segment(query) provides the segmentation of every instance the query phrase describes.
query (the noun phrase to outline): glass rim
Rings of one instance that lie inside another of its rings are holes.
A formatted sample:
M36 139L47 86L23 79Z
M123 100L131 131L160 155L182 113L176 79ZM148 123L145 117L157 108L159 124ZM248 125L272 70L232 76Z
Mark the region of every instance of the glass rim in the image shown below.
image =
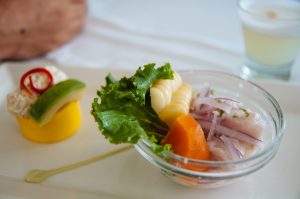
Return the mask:
M265 156L262 156L259 160L259 162L255 162L244 167L234 167L236 165L227 164L229 165L221 165L221 166L233 166L232 169L221 171L219 170L207 172L206 170L202 171L198 171L196 170L183 167L179 167L175 165L168 162L160 156L156 155L156 153L153 157L154 152L148 146L144 147L145 143L139 143L134 145L135 148L142 156L153 164L157 166L161 169L173 173L185 176L201 178L207 178L216 180L221 179L230 179L246 175L251 173L259 169L269 162L276 154L278 147L273 146L273 150L268 151L268 153L264 153ZM220 167L220 165L212 165L207 164L207 165L202 164L198 165L197 164L194 166L215 167ZM184 162L186 165L192 162Z
M209 73L213 75L219 75L226 76L233 79L238 80L255 87L261 92L273 106L276 111L276 115L278 120L278 124L275 124L276 135L274 139L271 143L261 150L254 154L248 157L236 160L222 161L214 161L198 160L189 158L169 152L165 152L165 154L168 158L172 158L188 163L197 164L205 166L222 166L235 165L239 164L246 163L259 158L266 154L272 152L280 142L284 134L284 131L286 124L285 118L284 118L282 109L276 99L267 91L263 88L251 81L236 75L224 72L208 70L182 70L177 72L182 73L186 72L193 73L198 72L205 73ZM135 145L140 147L141 143L149 147L150 145L148 141L142 139ZM156 156L157 156L152 150L150 151ZM165 162L168 164L170 163Z
M240 11L244 12L244 13L249 15L254 16L261 18L264 18L265 20L265 16L262 14L256 13L258 12L253 12L247 9L241 5L243 2L248 1L248 2L251 1L251 0L237 0L237 3L236 4L239 10ZM295 16L297 17L281 17L277 18L274 20L272 21L276 22L285 21L300 22L300 16ZM300 7L300 3L296 1L288 0L299 4L299 9ZM252 0L253 1L255 0Z

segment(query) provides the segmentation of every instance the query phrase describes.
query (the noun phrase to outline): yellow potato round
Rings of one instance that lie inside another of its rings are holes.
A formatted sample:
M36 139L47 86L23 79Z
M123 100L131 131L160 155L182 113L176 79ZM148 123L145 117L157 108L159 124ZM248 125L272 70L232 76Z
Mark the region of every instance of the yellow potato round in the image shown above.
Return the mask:
M33 119L29 118L17 117L17 121L20 127L20 129L23 135L30 140L37 142L44 143L48 143L60 141L65 139L72 135L77 131L80 126L81 122L81 118L80 109L78 101L73 102L69 103L59 110L47 124L41 126L36 122Z

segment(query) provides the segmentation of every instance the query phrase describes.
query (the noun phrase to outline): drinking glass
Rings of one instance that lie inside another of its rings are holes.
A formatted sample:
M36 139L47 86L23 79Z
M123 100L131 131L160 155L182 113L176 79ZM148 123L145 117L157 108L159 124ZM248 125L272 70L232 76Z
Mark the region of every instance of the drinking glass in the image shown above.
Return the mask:
M292 65L297 56L300 49L300 1L294 0L238 0L238 11L241 19L244 36L246 55L245 65L242 68L241 76L245 78L276 78L285 80L289 80Z

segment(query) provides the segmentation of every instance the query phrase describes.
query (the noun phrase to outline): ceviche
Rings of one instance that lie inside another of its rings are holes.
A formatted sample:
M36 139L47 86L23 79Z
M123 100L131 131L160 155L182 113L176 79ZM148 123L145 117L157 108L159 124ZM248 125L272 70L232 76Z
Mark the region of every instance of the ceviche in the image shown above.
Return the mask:
M141 138L151 142L151 149L160 156L166 151L197 160L218 161L236 160L249 156L256 149L262 146L263 142L263 135L265 124L261 116L247 107L241 102L235 99L220 95L208 84L203 85L201 89L196 89L184 82L179 74L171 68L168 63L160 67L155 67L155 64L148 64L138 68L135 74L130 77L124 77L120 79L115 79L110 73L106 78L106 85L102 86L97 93L97 96L92 103L92 113L98 125L101 132L109 142L116 144L123 143L136 144Z

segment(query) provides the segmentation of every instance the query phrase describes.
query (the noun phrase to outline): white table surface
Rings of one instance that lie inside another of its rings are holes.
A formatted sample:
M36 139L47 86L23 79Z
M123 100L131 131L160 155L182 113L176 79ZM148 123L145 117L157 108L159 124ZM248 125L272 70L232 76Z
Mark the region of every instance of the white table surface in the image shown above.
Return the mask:
M165 0L161 1L155 0L89 0L89 15L84 29L81 34L69 43L51 52L44 57L23 61L24 64L54 64L69 67L75 66L92 68L134 70L139 66L151 62L159 63L170 62L176 70L198 68L208 68L214 70L221 70L238 74L244 58L244 48L241 28L235 6L236 0L219 1L215 0L190 0L186 1L174 0ZM292 76L288 83L300 85L300 58L299 56L292 70ZM31 190L44 195L43 187L27 185L26 190ZM72 190L67 190L73 198L80 197ZM16 198L11 196L4 197L0 191L0 198ZM54 189L53 194L63 191ZM280 193L280 190L274 190L274 193ZM7 184L7 188L9 187L14 185ZM289 89L294 87L285 87Z
M51 177L41 184L31 184L24 181L24 174L33 169L49 169L83 160L101 154L118 146L110 144L101 135L90 113L90 104L94 97L99 85L103 84L105 75L110 72L117 77L128 75L130 71L103 69L92 69L67 67L62 69L72 77L84 81L87 85L87 94L81 101L81 106L83 122L77 133L69 139L64 141L47 145L35 143L23 138L19 131L14 119L6 110L6 93L16 86L20 75L32 66L21 68L19 64L8 64L0 68L0 78L3 82L0 88L0 199L24 199L31 198L44 199L63 198L74 199L81 198L88 199L93 198L116 199L124 198L141 199L151 199L155 198L164 199L189 199L198 198L221 199L225 198L236 199L244 198L249 199L280 199L284 198L291 199L300 199L300 175L298 171L300 167L300 156L296 154L300 149L299 141L300 137L299 130L300 108L299 104L300 92L300 86L285 83L260 81L255 82L271 93L278 101L282 107L287 125L284 136L278 152L272 161L258 171L230 185L216 189L194 189L178 185L161 174L160 170L153 166L133 149L83 167Z

